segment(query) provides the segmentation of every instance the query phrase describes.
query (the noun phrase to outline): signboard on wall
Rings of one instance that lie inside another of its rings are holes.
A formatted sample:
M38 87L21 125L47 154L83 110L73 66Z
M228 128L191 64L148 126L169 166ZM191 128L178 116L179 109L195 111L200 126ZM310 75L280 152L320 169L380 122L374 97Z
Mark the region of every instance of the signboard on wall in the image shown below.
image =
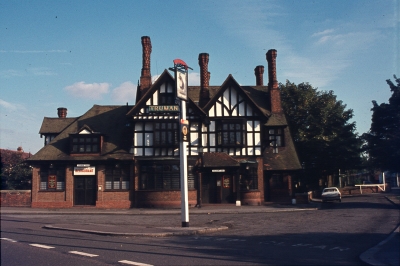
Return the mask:
M187 142L188 142L189 127L189 123L188 120L181 119L181 129L182 141Z
M49 175L48 178L48 189L55 189L57 188L56 179L56 175Z
M181 99L186 101L187 99L187 72L176 71L177 81L176 79L177 87L177 97Z
M230 186L230 177L228 176L223 176L223 187L225 188L229 188Z
M74 175L95 175L95 167L74 167Z
M152 105L148 106L148 112L179 112L180 110L178 105L163 105L155 106Z

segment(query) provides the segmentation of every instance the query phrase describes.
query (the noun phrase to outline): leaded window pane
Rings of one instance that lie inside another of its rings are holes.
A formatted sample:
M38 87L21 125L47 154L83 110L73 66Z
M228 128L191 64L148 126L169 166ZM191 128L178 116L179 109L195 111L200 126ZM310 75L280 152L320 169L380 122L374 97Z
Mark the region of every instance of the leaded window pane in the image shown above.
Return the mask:
M129 166L125 165L126 166L110 166L106 167L105 174L105 189L108 190L120 190L129 189ZM123 168L118 168L121 167Z

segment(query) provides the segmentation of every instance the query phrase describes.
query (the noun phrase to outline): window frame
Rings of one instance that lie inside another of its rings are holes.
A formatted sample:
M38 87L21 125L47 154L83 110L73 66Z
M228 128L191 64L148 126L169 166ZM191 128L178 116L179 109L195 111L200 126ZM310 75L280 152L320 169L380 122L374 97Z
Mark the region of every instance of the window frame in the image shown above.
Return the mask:
M173 91L171 92L159 92L158 99L158 105L175 105L175 95Z
M101 142L102 136L99 134L70 134L70 153L73 154L99 154L101 151ZM90 147L90 150L87 148ZM82 150L80 149L83 148Z
M177 122L172 120L170 121L158 121L153 123L153 146L156 147L177 147L179 144L179 127Z
M181 189L180 178L180 165L179 161L162 161L144 162L144 161L140 163L139 170L139 190L144 191L176 191ZM193 166L188 165L188 189L195 189L195 176L193 172Z
M64 166L57 166L52 165L48 166L42 166L40 167L39 176L39 191L51 192L52 191L57 192L61 191L65 191L66 180L66 174L65 172L66 170ZM50 186L50 183L52 183L55 182L55 187Z
M284 137L284 128L282 127L270 127L266 129L267 131L267 140L269 144L270 147L283 147L285 146Z
M246 140L245 136L246 132L245 120L241 119L237 119L233 120L220 120L216 121L217 123L216 127L217 145L227 147L244 147L246 144ZM231 143L231 141L235 142L237 143ZM238 137L240 140L238 143ZM233 128L230 127L233 126Z
M104 190L107 191L126 191L130 190L131 181L130 178L130 169L129 165L109 165L105 167L104 174ZM118 188L114 188L116 183L118 183ZM111 188L109 188L108 183L109 181L110 183Z
M257 167L253 167L249 166L251 167L246 168L245 172L241 175L240 186L241 190L247 191L252 190L258 190L258 171Z

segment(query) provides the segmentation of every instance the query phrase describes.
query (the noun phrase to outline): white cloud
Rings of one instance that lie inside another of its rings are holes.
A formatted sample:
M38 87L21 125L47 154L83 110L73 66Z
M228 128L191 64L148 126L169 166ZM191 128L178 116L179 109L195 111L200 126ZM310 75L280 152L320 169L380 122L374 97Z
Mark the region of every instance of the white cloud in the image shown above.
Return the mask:
M318 40L314 43L318 46L323 45L329 45L332 47L324 47L329 51L339 51L341 53L349 54L355 51L367 48L382 36L377 30L371 30L369 31L353 29L352 31L346 31L346 29L340 30L335 30L331 29L320 32L312 34L312 37L318 37ZM336 34L330 34L334 32L339 32Z
M281 64L284 68L281 75L278 72L278 80L284 84L286 79L296 83L304 82L308 82L316 87L322 87L326 86L330 84L339 77L341 71L350 65L349 61L342 58L336 58L331 54L327 54L318 58L312 58L293 55L289 57L285 57L284 61ZM285 77L280 79L280 76Z
M83 81L75 83L73 85L67 86L63 89L65 90L71 95L78 98L83 98L94 99L96 100L101 99L102 95L108 93L111 84L107 83L86 83Z
M23 73L20 71L12 69L7 70L1 71L0 72L0 77L3 78L7 78L14 77L23 76Z
M313 35L312 33L312 37L323 35L329 34L334 32L334 29L329 29L322 31L314 33Z
M188 78L188 82L189 86L196 86L200 85L200 73L192 72L190 72Z
M1 99L0 100L0 105L1 107L6 109L12 111L16 110L22 106L18 104L16 104L10 103L5 101Z
M67 52L67 50L0 50L0 53L63 53Z
M216 19L224 28L224 33L232 36L246 45L257 50L262 50L266 47L279 47L280 50L289 49L284 36L274 26L285 13L283 8L271 1L230 1L229 6L223 1L216 1L209 11L214 13Z
M112 90L112 100L117 103L122 104L129 102L135 103L136 99L136 94L137 86L132 83L133 82L128 81L121 84L121 85L117 87Z
M48 68L44 67L39 67L37 68L32 68L28 69L29 72L36 76L51 76L56 75L58 74L54 72Z
M153 84L154 84L154 82L162 75L154 75L154 77L153 75L151 79Z
M19 77L31 75L38 76L51 76L58 75L57 73L46 67L39 67L35 68L28 68L23 71L16 70L12 69L1 71L0 72L0 77L3 78Z

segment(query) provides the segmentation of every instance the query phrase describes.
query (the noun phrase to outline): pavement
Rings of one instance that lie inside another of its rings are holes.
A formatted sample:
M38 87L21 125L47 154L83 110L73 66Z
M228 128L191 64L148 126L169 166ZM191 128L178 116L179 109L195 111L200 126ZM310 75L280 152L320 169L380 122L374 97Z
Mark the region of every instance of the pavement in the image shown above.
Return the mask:
M60 223L43 225L42 227L49 230L60 230L102 235L154 237L161 237L191 235L205 234L229 229L229 226L212 226L212 224L205 226L196 226L182 227L176 225L176 215L181 215L181 209L144 209L140 208L126 209L98 209L94 207L76 207L65 209L47 209L23 207L1 207L0 211L1 215L77 215L81 214L90 215L109 215L113 216L122 215L129 215L146 216L151 215L158 216L158 219L150 219L162 221L164 226L160 227L160 222L153 223L149 222L142 222L138 224L125 224L122 226L117 223L104 222L90 223ZM277 204L273 204L258 206L237 206L230 204L215 204L205 205L200 208L194 207L189 209L189 214L203 215L216 214L260 213L277 212L316 211L320 208L320 200L315 200L308 204L283 205ZM366 251L359 256L361 260L370 265L400 265L399 251L400 249L400 224L386 239L374 247ZM385 197L400 209L400 194L388 193ZM167 219L168 216L173 216L175 219ZM174 220L173 224L170 220Z

